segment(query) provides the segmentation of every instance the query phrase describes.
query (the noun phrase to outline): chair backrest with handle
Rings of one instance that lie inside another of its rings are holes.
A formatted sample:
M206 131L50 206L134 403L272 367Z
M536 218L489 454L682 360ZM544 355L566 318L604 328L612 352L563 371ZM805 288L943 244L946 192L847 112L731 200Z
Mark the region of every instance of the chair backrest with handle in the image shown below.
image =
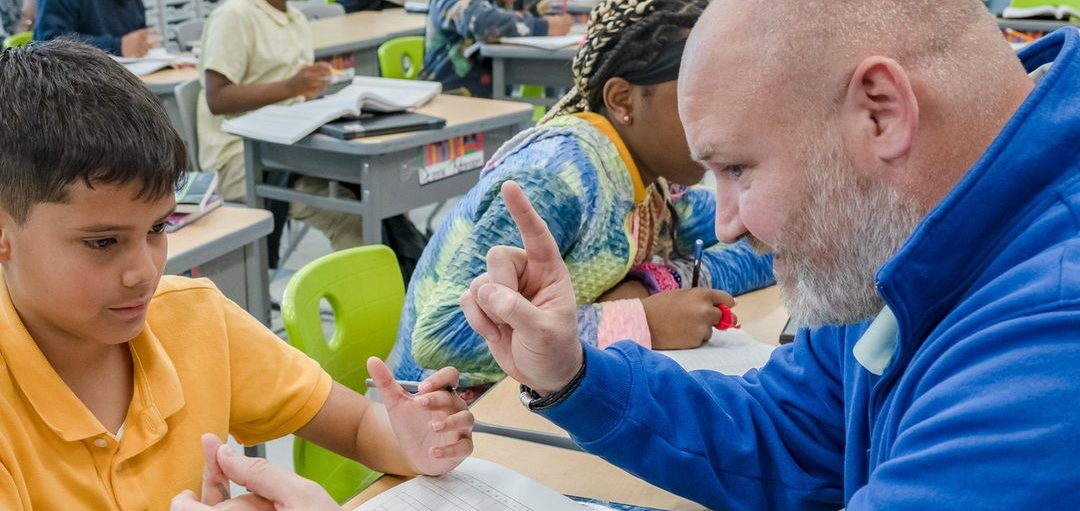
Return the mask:
M317 361L335 381L361 394L366 393L367 357L375 356L385 360L396 340L399 320L404 303L405 290L395 254L387 246L369 245L344 250L321 257L300 269L289 282L283 296L281 314L290 343ZM319 483L340 503L352 497L379 477L379 473L299 438L294 441L295 472ZM323 331L321 303L327 301L333 311L334 329L332 338L327 342Z

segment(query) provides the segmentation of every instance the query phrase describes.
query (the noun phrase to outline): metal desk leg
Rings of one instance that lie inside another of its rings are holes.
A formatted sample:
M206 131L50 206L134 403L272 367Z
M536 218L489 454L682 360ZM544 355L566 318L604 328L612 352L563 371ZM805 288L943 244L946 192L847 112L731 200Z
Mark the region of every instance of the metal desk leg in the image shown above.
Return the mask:
M493 98L505 100L510 98L507 92L506 75L506 60L502 58L496 57L493 60L493 70L492 74L493 84Z

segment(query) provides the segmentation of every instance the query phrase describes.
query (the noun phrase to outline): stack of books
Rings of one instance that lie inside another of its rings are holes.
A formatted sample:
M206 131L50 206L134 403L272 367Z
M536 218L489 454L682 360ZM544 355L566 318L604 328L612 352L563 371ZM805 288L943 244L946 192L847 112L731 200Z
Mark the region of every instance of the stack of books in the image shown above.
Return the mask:
M184 184L176 193L176 211L166 219L166 232L173 232L197 220L211 211L221 206L224 202L223 197L216 193L218 178L217 172L209 171L192 171L186 173Z

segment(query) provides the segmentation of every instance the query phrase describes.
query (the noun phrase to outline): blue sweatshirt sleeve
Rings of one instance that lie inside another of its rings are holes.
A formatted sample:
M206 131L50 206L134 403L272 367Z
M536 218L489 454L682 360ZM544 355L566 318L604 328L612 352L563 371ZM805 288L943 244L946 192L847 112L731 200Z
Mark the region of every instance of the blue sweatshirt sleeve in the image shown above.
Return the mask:
M444 30L452 30L465 38L483 42L494 42L503 37L530 36L547 36L548 24L544 18L525 11L513 11L500 8L487 0L461 0L451 6L442 20Z
M737 510L773 509L834 510L842 507L844 432L843 386L840 379L837 343L827 338L816 344L808 343L804 331L796 344L777 349L765 367L736 378L709 371L686 372L672 360L625 341L605 350L585 346L586 369L581 385L562 402L539 413L567 430L582 447L658 486L714 509Z
M78 18L79 14L79 2L68 0L40 0L37 19L34 29L34 40L49 40L65 35L75 35L81 40L96 47L115 55L121 55L121 37L110 35L92 35L79 32Z

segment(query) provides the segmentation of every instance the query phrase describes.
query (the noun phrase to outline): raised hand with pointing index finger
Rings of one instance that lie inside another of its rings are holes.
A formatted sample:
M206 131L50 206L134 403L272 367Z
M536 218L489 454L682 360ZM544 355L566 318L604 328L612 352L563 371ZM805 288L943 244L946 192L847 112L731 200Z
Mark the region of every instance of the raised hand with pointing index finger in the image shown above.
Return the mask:
M542 218L534 210L517 183L508 180L501 188L502 197L522 236L524 248L501 246L493 247L487 254L488 271L474 279L469 289L460 299L463 312L473 329L486 339L493 357L507 374L541 394L551 393L563 388L576 374L583 364L583 353L577 331L576 301L568 270L556 243Z

